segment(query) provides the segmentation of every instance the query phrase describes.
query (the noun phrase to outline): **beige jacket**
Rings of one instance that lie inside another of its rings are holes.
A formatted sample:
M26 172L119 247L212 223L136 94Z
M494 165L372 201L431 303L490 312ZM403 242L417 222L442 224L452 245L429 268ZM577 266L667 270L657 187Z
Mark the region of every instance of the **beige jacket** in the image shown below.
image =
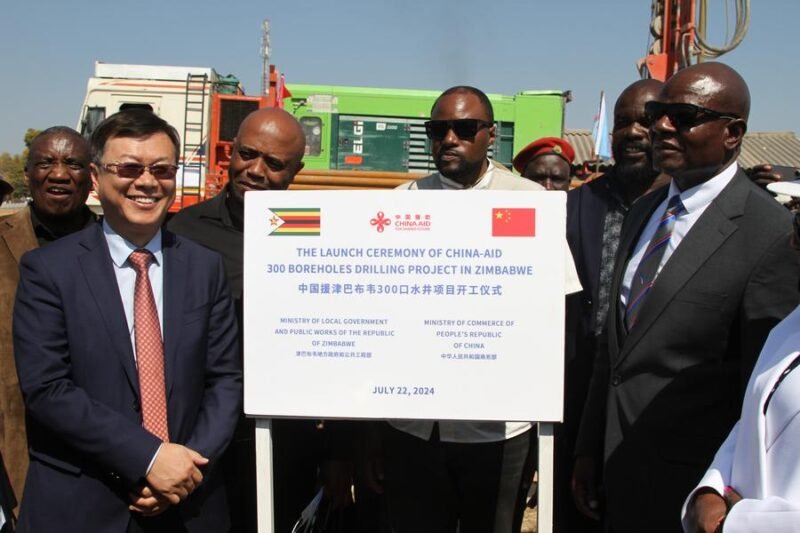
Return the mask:
M12 342L12 317L16 290L19 278L19 260L24 253L39 246L32 226L29 208L25 208L12 215L0 220L0 448L16 498L21 500L29 460L25 427L25 410L18 382Z

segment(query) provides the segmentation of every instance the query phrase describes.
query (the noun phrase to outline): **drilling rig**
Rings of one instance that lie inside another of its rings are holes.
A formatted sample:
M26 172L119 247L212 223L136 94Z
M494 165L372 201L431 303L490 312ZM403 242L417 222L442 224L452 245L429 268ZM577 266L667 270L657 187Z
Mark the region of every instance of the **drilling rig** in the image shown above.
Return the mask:
M650 38L647 55L638 62L641 77L664 81L679 70L693 64L718 57L734 49L742 42L748 30L750 18L750 0L733 0L735 12L735 22L734 31L726 43L721 46L710 45L707 36L708 0L653 0L651 9Z

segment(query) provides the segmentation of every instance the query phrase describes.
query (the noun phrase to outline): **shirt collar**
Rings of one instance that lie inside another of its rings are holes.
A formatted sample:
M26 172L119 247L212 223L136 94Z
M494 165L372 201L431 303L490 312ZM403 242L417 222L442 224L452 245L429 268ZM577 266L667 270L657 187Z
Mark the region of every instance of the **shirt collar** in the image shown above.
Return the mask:
M684 191L679 190L674 179L671 179L667 200L678 194L687 213L691 213L699 209L703 209L713 201L724 188L728 185L735 175L738 169L738 164L734 161L732 164L710 179Z
M125 239L121 236L104 220L102 225L104 236L108 245L110 254L113 262L118 268L122 268L126 263L131 253L135 250L142 248L146 249L152 253L155 259L156 265L161 265L163 260L162 239L162 234L159 230L152 239L143 247L136 246Z
M627 203L625 198L621 191L621 187L616 176L613 173L608 175L608 179L605 180L605 185L608 192L611 205L615 208L619 208L623 213L627 213L630 207Z
M56 240L61 237L66 235L66 233L60 233L50 228L39 218L33 205L32 201L28 203L31 222L37 237L46 241L51 242ZM85 228L97 221L97 217L88 207L84 205L81 211L81 216L84 217L84 223L82 228Z
M226 201L230 184L229 182L217 195L201 203L197 204L198 214L201 218L207 218L220 220L226 225L230 225L230 215L227 208Z
M198 204L200 206L199 217L202 218L212 219L220 221L224 227L234 228L233 218L228 206L228 198L230 194L231 182L228 182L224 188L215 196L209 200Z
M466 187L462 184L456 181L446 177L440 173L443 188L448 189L487 189L490 187L494 174L494 164L489 160L487 160L487 169L476 182L475 184L470 187Z

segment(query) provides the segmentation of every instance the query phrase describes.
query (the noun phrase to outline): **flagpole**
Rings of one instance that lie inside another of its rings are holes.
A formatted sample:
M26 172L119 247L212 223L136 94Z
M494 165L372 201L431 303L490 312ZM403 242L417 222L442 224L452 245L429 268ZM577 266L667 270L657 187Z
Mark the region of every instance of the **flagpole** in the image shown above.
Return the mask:
M593 153L593 156L595 160L595 173L599 173L599 154ZM598 108L602 113L604 110L602 105L604 98L604 92L605 91L601 90L600 100ZM601 134L599 125L602 123L603 117L599 115L598 120L598 140ZM597 140L594 140L593 147L593 152L597 151L594 150L597 144Z

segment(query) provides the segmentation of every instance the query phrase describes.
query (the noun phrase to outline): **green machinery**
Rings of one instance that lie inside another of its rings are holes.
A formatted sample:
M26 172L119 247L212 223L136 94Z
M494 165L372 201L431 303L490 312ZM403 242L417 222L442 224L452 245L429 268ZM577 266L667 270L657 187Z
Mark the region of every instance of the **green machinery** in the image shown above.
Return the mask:
M423 124L429 117L431 106L440 92L434 91L291 84L289 88L293 96L284 99L285 109L295 115L305 130L307 146L304 160L307 169L326 169L428 173L436 169L430 156L430 141L426 138ZM513 156L532 140L547 136L561 136L563 132L565 98L561 91L525 91L512 96L489 94L494 110L498 138L490 150L490 157L510 168Z

